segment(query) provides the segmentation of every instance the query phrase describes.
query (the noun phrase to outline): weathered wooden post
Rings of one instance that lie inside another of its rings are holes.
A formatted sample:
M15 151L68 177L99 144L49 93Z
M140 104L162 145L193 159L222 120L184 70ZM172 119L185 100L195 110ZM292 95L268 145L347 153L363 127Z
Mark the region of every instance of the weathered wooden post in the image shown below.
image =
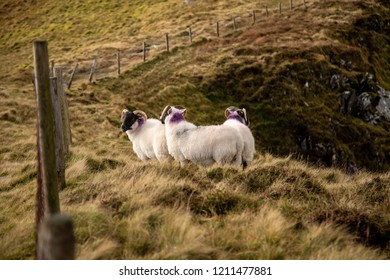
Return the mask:
M219 21L217 21L216 24L216 34L218 38L220 36L219 27Z
M232 17L233 25L233 30L236 30L237 28L236 21L236 17L234 16Z
M57 185L58 190L64 189L66 185L65 180L65 159L64 150L65 146L64 139L64 130L61 106L61 92L59 88L62 85L60 85L62 73L58 73L60 69L55 69L55 73L57 77L50 78L51 88L50 87L51 93L52 102L54 118L55 147L56 171L57 179L58 187Z
M36 126L37 132L37 160L38 164L37 171L37 182L36 203L36 214L35 218L36 222L35 241L36 244L38 244L38 229L39 229L44 217L45 209L45 199L42 180L42 171L41 167L42 165L42 161L39 146L39 126L38 117ZM38 259L38 248L36 245L35 252L35 258ZM34 83L34 87L35 89L35 85Z
M146 44L147 43L143 42L143 60L145 63L146 59Z
M265 9L265 14L267 18L269 15L268 8L266 4Z
M252 21L254 25L256 22L256 12L254 9L252 12Z
M78 63L77 62L71 74L70 79L68 85L68 89L70 89L74 78L76 72L78 67Z
M279 3L279 14L283 13L282 12L282 5L280 1Z
M169 52L170 51L169 48L169 35L167 32L165 35L166 47L166 51Z
M192 29L193 28L189 27L189 41L191 45L192 43Z
M303 4L305 9L307 8L306 4L306 0L303 0Z
M117 72L118 76L119 76L121 72L120 55L120 50L118 49L116 54L117 64Z
M42 184L47 207L45 207L47 213L54 214L60 212L60 208L58 192L57 164L55 156L55 127L53 109L50 88L48 50L47 41L39 39L33 42L34 65L36 93L38 120L38 147L41 161L41 165L38 169L42 174Z
M54 60L51 60L50 76L50 77L54 77L55 76L54 67Z
M69 156L70 152L70 151L69 147L72 142L71 128L70 126L69 113L67 97L63 87L63 76L62 69L58 68L56 70L57 84L57 88L59 100L61 116L62 119L64 140L64 150L65 158Z
M290 0L290 10L294 9L293 8L293 2L294 1Z
M75 239L72 220L69 216L57 213L59 214L52 215L45 218L41 225L39 229L38 242L38 259L45 260L70 260L75 258Z
M89 80L88 78L89 82L92 82L94 73L96 68L97 58L94 58L91 68L89 78Z

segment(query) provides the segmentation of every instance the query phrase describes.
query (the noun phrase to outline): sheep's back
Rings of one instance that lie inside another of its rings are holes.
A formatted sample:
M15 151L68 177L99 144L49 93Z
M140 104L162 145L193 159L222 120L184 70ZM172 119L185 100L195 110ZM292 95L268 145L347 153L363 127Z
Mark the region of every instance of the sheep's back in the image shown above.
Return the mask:
M185 157L194 161L204 162L205 159L215 157L217 153L226 153L235 154L238 149L242 149L242 139L236 129L226 126L199 126L199 127L182 132L181 136L176 139L180 148Z

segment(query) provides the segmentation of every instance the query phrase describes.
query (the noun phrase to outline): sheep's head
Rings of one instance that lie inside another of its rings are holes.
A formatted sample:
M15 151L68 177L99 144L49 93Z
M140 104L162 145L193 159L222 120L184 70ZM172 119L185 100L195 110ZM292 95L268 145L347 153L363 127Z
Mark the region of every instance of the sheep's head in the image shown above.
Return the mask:
M177 105L167 105L164 109L160 117L161 122L164 124L170 122L178 122L184 120L185 120L186 110L183 106Z
M138 110L132 112L127 110L128 109L124 109L122 112L121 121L122 121L121 128L123 132L125 132L129 130L134 130L140 126L147 120L147 116L145 112Z
M239 121L249 127L250 123L247 117L246 111L245 108L242 108L242 109L232 106L230 107L228 107L225 111L225 117L228 119L235 119Z

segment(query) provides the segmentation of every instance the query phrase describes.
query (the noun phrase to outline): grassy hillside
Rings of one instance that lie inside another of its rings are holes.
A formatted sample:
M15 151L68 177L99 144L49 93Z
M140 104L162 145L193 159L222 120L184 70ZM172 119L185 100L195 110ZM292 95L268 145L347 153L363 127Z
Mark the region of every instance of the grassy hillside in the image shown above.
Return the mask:
M180 0L158 1L69 1L65 3L54 1L4 1L0 5L0 24L8 27L0 31L0 126L2 133L0 150L0 259L33 259L34 247L34 218L36 175L35 99L31 80L33 67L31 41L38 36L49 40L50 58L69 69L78 60L81 71L68 95L74 144L66 171L67 188L60 192L61 210L70 214L75 222L78 259L388 259L390 228L389 122L382 118L374 125L364 121L364 117L352 112L340 113L340 98L345 91L360 93L362 84L374 102L377 98L375 83L390 90L389 7L386 1L321 1L308 3L306 10L301 4L290 13L287 0L282 15L277 15L278 1L267 1L271 16L264 18L264 7L256 1L198 1L186 6ZM150 117L157 117L166 104L180 104L188 107L188 119L198 124L222 123L224 109L231 105L246 106L257 145L256 159L246 171L226 167L202 167L191 165L181 169L177 163L140 162L132 151L131 144L119 128L120 114L123 108L144 109ZM158 49L149 51L147 63L142 63L139 55L133 56L144 41L159 45ZM93 56L99 56L97 82L85 83L90 63ZM124 74L115 78L115 52L118 47L123 51ZM172 49L169 54L162 52L166 32L171 34ZM190 46L187 41L187 26L194 26L194 43ZM240 15L237 31L232 31L231 16ZM213 33L217 19L221 24L221 37L217 39ZM250 12L258 9L258 22L252 26ZM305 160L334 167L316 167ZM332 75L340 76L341 81L331 83ZM369 111L376 109L373 101ZM348 175L345 170L354 171L359 171Z

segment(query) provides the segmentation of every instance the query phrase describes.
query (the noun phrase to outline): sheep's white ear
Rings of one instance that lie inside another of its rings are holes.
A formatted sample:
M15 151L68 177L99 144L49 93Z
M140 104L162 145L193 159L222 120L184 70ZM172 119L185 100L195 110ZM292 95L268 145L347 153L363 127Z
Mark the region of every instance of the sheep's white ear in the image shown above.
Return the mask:
M132 112L138 116L143 117L144 117L145 121L147 120L147 116L146 113L140 110L135 110L137 111Z
M165 119L168 114L168 112L167 114L168 110L172 107L169 105L167 105L162 112L162 114L160 116L160 120L163 124L165 123Z

